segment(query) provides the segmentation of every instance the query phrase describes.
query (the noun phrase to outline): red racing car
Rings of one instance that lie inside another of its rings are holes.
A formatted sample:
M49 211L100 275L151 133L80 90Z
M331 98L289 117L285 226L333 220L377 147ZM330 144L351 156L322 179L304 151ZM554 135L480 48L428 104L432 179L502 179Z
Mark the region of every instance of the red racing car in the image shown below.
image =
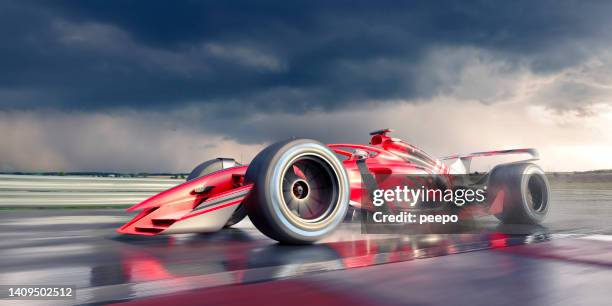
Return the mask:
M470 216L494 215L504 223L536 224L541 222L549 209L549 183L542 169L533 163L538 157L535 149L521 149L481 152L435 159L420 149L404 141L388 136L389 128L371 133L370 144L335 144L325 145L312 139L290 139L272 144L259 153L248 166L227 158L217 158L198 165L189 175L186 182L156 195L128 209L141 212L116 231L123 234L155 235L194 232L212 232L236 224L248 215L254 225L267 236L280 242L297 244L314 242L332 232L345 218L350 207L354 210L369 210L372 202L364 198L372 189L383 186L406 184L389 179L393 177L425 175L439 177L447 189L486 187L488 204L467 210ZM452 179L458 175L468 175L471 158L504 154L530 154L531 159L498 165L487 173L478 175L476 180ZM454 161L449 166L443 161Z

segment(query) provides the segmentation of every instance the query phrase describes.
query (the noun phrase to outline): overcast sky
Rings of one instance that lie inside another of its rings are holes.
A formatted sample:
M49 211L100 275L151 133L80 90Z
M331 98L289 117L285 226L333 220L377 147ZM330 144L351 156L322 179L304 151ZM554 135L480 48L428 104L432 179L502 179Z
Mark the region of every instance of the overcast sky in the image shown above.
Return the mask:
M224 155L247 162L266 144L292 136L314 138L326 142L368 142L368 131L388 127L398 130L397 135L436 155L504 148L535 147L541 150L541 165L547 170L586 170L612 167L612 1L465 1L461 2L405 1L9 1L0 2L0 171L188 171L201 161Z

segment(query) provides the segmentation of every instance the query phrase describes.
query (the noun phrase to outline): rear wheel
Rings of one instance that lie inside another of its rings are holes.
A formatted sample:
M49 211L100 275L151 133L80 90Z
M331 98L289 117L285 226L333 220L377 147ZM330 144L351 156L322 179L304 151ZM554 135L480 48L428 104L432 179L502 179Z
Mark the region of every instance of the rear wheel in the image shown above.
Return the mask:
M349 188L348 177L342 164L330 149L320 142L307 139L293 139L274 144L260 152L249 165L245 177L246 183L254 183L254 187L244 201L249 217L255 226L267 236L280 242L298 244L311 243L329 234L343 221L348 207L349 197Z
M189 175L188 174L187 181L188 181L207 175L220 170L234 167L242 165L231 158L217 158L210 160L206 161L195 167ZM234 212L224 227L229 227L239 222L247 216L246 210L243 204L239 204L238 208Z
M503 212L495 216L501 221L505 223L518 224L538 224L542 222L548 212L550 201L550 186L543 170L538 166L532 163L518 163L498 166L492 170L490 175L487 193L495 197L500 191L504 190Z

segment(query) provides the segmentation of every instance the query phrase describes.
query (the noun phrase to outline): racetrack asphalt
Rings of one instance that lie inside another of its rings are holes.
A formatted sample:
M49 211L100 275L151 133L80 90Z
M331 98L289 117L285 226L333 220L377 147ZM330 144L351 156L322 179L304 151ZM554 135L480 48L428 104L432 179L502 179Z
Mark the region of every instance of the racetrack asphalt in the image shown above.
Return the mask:
M217 305L249 305L258 299L267 299L266 304L321 305L355 304L360 305L427 305L431 304L500 305L609 305L612 298L612 221L612 190L563 188L553 186L553 201L548 218L543 225L520 229L526 234L515 234L513 226L498 226L493 217L481 220L489 229L476 234L402 236L394 235L361 235L359 224L346 223L331 237L313 246L281 246L259 233L248 220L218 233L146 237L120 236L113 231L132 217L121 210L3 210L0 214L0 285L73 285L77 287L77 299L61 301L34 301L0 300L0 304L31 305L98 304L115 303L168 305L172 300L180 304Z

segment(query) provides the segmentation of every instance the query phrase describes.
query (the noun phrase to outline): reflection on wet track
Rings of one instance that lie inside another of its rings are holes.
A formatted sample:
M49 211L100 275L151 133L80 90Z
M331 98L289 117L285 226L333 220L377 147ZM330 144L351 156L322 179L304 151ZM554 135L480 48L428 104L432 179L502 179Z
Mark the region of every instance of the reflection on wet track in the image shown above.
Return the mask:
M544 241L551 239L595 233L610 234L610 229L589 213L582 213L569 205L557 208L545 226L521 227L518 235L516 226L500 226L492 219L483 219L483 232L471 234L400 236L396 235L361 235L359 223L346 223L331 237L313 246L292 246L280 245L262 235L247 220L234 228L211 234L190 234L148 237L116 235L113 230L131 217L120 210L58 210L2 211L0 229L0 284L77 285L77 299L74 303L99 303L130 300L193 289L252 283L319 272L339 270L439 256ZM590 211L597 210L600 215L611 216L609 199L590 205Z

